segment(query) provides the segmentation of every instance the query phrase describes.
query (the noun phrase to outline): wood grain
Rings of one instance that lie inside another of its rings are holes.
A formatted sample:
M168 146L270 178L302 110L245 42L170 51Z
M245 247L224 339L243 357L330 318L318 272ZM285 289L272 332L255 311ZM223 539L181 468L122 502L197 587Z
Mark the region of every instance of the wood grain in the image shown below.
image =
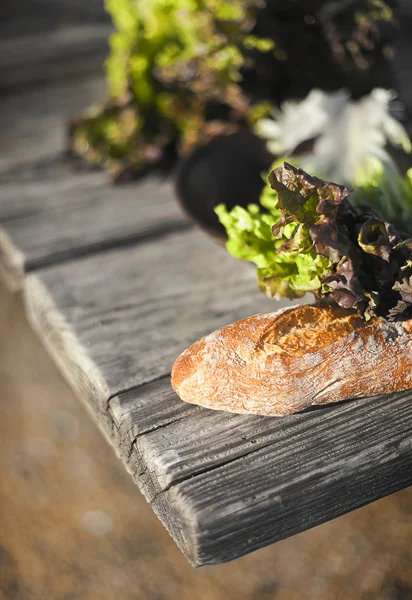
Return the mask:
M197 553L198 561L224 560L229 551L232 558L321 523L411 484L412 480L410 469L411 449L410 406L411 393L402 397L382 399L382 409L371 401L364 403L357 419L356 412L344 414L339 406L333 414L333 426L326 413L319 416L312 429L302 420L302 436L297 436L293 441L287 436L270 447L266 447L240 461L227 464L214 472L212 487L209 474L202 474L177 486L173 493L189 514L197 514L196 531ZM227 496L230 489L232 501L228 508Z
M5 40L15 38L19 39L36 34L46 35L52 31L71 26L81 26L93 24L110 23L110 17L104 8L104 0L65 0L14 0L10 2L0 2L0 39Z
M0 222L8 238L0 236L0 259L6 266L17 263L13 272L7 268L15 288L22 284L24 270L31 271L46 265L64 261L76 257L104 250L111 247L125 245L166 232L188 227L175 201L171 184L153 176L140 183L114 187L108 186L105 174L101 172L76 172L69 165L56 170L61 176L42 175L46 169L38 168L31 177L23 181L4 184L2 200L0 207Z
M66 123L68 118L79 113L90 104L102 101L105 96L106 84L102 74L96 74L86 78L53 82L38 88L28 88L24 93L5 96L0 99L0 126L2 134L0 141L0 177L12 178L17 181L24 177L26 171L31 171L40 162L48 158L55 160L66 148Z
M61 81L69 77L94 73L102 70L104 60L109 53L108 38L114 28L109 24L80 24L76 26L57 27L50 31L5 39L0 40L0 90L5 92L17 87L43 83L47 81Z
M169 388L167 381L159 381L150 389L133 390L111 400L110 406L130 471L155 509L173 533L177 523L184 539L181 545L194 565L202 565L227 561L331 519L411 484L412 476L408 467L412 458L411 425L411 392L358 400L308 411L279 419L221 413L182 404ZM172 509L166 514L161 510L165 503ZM142 478L142 464L146 467Z
M108 400L123 390L149 382L154 394L144 393L143 410L154 428L175 418L173 414L168 418L165 408L171 395L176 404L176 399L167 380L163 396L152 380L168 373L176 355L196 337L221 326L226 320L229 312L239 318L249 313L251 304L255 310L266 310L273 304L258 292L253 271L247 264L241 264L234 270L233 259L220 247L196 230L164 236L158 240L81 259L67 264L46 268L26 277L25 286L26 309L29 319L69 382L91 411L95 418L133 473L146 496L156 503L154 508L182 549L190 556L192 552L186 544L185 534L176 519L155 478L151 478L151 466L132 447L134 441L125 446L127 432L112 423L108 409ZM179 401L172 411L187 410L187 406ZM155 404L160 404L162 417L154 412ZM157 400L148 408L152 398ZM231 294L226 293L230 284ZM134 457L129 461L131 450Z
M240 299L253 300L253 274L244 264L231 281L231 258L196 231L162 237L169 253L165 266L162 245L156 242L86 258L60 267L50 267L28 277L25 295L30 318L81 397L87 401L153 508L192 563L198 565L227 561L351 510L412 483L407 461L411 461L410 393L345 403L280 419L225 414L183 404L170 389L167 374L174 357L190 338L201 336L199 329L212 330L225 315L215 312L219 302L229 302L231 313L248 309ZM139 265L144 252L146 272L158 274L152 282L145 278ZM208 285L192 281L196 273L201 273ZM152 295L161 282L164 298ZM224 279L231 290L231 299L222 289ZM220 263L218 276L210 265ZM122 394L119 390L139 385ZM106 400L111 396L109 413Z
M25 291L29 312L40 309L47 290L57 314L61 315L72 329L79 345L85 348L106 383L109 395L113 396L124 390L149 382L168 373L176 356L189 344L207 332L220 327L229 319L237 319L254 312L269 309L274 304L258 291L253 267L246 263L238 264L225 250L196 230L165 235L134 246L101 253L64 264L45 268L26 278Z
M104 82L99 76L88 80L83 80L58 86L52 85L17 96L11 96L0 101L0 126L3 132L0 156L0 176L2 187L0 206L0 225L4 232L0 237L0 258L3 274L13 288L21 287L24 271L115 246L129 244L138 239L185 227L185 221L175 201L171 184L152 175L139 183L120 186L109 186L105 172L90 169L77 161L66 161L63 156L66 145L66 118L103 94Z
M69 77L89 74L102 71L103 61L108 53L108 37L113 28L109 14L105 12L103 0L31 0L13 0L13 2L2 2L0 6L0 90L4 93L8 93L17 87L38 85L51 80L64 80Z

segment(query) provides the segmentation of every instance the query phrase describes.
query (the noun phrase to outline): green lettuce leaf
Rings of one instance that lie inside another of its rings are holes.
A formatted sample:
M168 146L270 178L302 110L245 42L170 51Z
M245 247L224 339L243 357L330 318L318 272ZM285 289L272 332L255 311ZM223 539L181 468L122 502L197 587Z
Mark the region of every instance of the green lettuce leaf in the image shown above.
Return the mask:
M228 235L227 249L233 256L256 263L259 287L273 298L286 297L291 299L303 296L306 292L314 292L321 288L321 279L332 272L330 260L318 254L309 235L309 224L316 220L312 198L305 199L298 194L296 211L301 216L301 221L288 218L280 197L293 204L294 200L284 194L279 196L271 187L266 186L260 199L261 207L253 203L246 208L238 206L229 212L223 204L216 207L216 212Z
M227 248L233 256L256 263L259 286L271 297L299 298L307 292L312 292L317 299L332 301L345 308L357 310L367 319L377 315L391 320L410 316L412 303L412 239L372 212L360 210L349 202L350 190L346 187L312 177L302 170L287 163L270 171L268 183L261 197L261 206L235 207L229 212L222 204L215 210L228 235Z

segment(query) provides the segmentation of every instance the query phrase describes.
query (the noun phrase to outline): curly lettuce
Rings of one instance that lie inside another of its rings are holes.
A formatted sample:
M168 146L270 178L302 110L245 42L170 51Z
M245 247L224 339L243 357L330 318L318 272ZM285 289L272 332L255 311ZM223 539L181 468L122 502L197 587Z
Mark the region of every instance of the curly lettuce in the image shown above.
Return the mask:
M359 207L368 206L385 219L404 229L412 222L412 169L402 175L393 156L393 148L398 147L398 152L411 153L412 143L402 123L391 115L390 103L394 96L392 91L374 88L371 93L354 101L346 89L331 93L313 89L303 101L288 101L272 112L271 118L263 118L256 122L256 133L267 140L268 149L275 154L292 158L294 164L312 174L329 181L338 181L352 188L351 203ZM310 139L310 151L306 150Z
M244 63L253 63L252 55L258 57L273 50L274 41L252 33L258 9L262 6L261 0L115 0L105 0L106 6L112 17L116 30L110 38L111 53L106 63L109 99L105 104L91 108L80 118L73 120L69 133L71 149L74 153L102 166L116 179L123 173L134 173L146 165L157 163L172 146L178 146L178 151L186 152L199 140L205 141L209 136L232 131L235 123L245 119L251 103L239 84ZM260 113L259 102L253 102L254 110Z
M348 309L355 309L367 319L377 315L392 320L410 316L412 304L412 239L372 212L360 210L349 202L350 190L346 187L312 177L302 170L286 163L270 172L268 179L269 184L262 194L261 207L252 204L246 208L236 207L228 212L223 204L217 207L216 211L228 234L227 249L233 256L256 263L259 285L269 296L295 298L311 291L318 300L328 300Z
M330 261L325 257L318 255L310 240L308 223L315 218L313 203L309 201L303 204L300 215L306 215L301 222L294 221L282 222L282 211L278 195L268 185L264 190L260 199L261 206L252 203L246 208L237 205L229 212L224 205L217 206L215 211L228 234L227 249L233 256L256 263L257 269L257 277L260 288L268 295L275 298L286 297L290 299L301 297L306 293L319 289L321 285L321 278L327 273L332 273ZM274 223L278 225L277 231L273 232ZM268 211L263 213L262 206Z

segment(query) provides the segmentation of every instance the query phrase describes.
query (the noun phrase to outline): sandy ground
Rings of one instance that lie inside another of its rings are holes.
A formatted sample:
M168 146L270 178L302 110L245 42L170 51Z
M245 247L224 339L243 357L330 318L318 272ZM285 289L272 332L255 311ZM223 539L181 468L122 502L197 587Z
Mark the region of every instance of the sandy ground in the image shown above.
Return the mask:
M71 392L30 330L25 319L20 298L0 290L0 598L10 600L249 600L297 600L311 598L318 600L400 600L412 598L412 490L406 490L327 524L228 564L195 570L187 563L83 408Z

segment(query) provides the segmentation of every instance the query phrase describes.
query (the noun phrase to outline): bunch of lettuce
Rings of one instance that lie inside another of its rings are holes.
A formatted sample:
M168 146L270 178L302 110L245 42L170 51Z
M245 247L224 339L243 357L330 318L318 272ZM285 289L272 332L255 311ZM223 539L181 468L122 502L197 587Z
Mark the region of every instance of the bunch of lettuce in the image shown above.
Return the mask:
M105 105L92 107L80 118L73 120L70 127L70 146L75 153L105 167L114 178L127 171L137 171L144 165L158 162L170 146L177 143L181 152L187 151L198 141L219 133L232 131L235 123L245 119L251 107L239 84L241 78L240 71L251 53L267 53L275 47L272 41L252 34L258 8L262 5L262 0L106 0L106 8L110 12L117 31L110 38L111 54L106 63L109 88L109 98ZM255 105L256 116L261 114L259 105Z
M233 256L256 263L259 286L270 296L296 298L310 291L318 299L332 301L345 308L355 309L367 319L377 315L392 320L410 316L412 303L412 239L373 212L353 206L348 199L350 191L347 187L324 181L309 175L303 170L286 163L270 172L269 184L263 193L260 206L252 204L245 208L237 206L229 212L221 204L216 210L220 220L225 227L228 235L227 249Z

